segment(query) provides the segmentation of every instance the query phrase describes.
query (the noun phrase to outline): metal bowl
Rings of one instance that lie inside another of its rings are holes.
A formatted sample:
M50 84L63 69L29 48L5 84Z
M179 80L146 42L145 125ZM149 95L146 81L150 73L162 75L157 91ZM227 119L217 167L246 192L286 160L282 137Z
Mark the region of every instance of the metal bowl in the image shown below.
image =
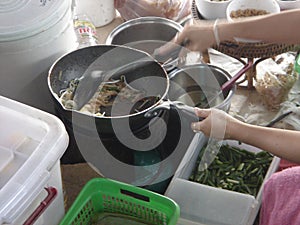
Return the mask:
M228 112L230 107L232 97L235 91L235 87L219 95L221 86L231 78L231 76L228 72L223 69L216 66L204 64L195 64L193 65L188 65L173 71L169 74L170 80L170 86L168 94L168 98L172 101L180 101L189 106L194 106L202 108L210 108L215 107L223 110Z
M183 26L176 22L165 18L157 17L139 17L141 18L133 19L123 23L115 28L108 36L106 40L106 44L125 45L137 49L144 51L152 55L155 49L165 44L169 41L173 39L175 35L183 29Z

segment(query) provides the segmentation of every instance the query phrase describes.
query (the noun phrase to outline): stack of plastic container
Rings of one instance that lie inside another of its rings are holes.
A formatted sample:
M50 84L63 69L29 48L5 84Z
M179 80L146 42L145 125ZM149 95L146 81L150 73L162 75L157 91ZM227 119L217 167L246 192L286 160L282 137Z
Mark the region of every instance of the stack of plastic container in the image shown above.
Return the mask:
M54 116L39 110L23 104L0 96L0 196L0 224L31 224L35 221L35 225L41 224L46 225L58 224L61 219L64 215L64 201L62 189L62 185L60 165L60 159L67 147L69 139L62 122Z
M219 188L206 185L190 181L189 178L196 164L200 151L205 144L204 139L201 139L204 141L198 145L192 142L177 170L165 194L167 196L177 202L181 210L181 216L178 222L178 225L252 225L254 222L258 213L261 203L262 191L266 180L277 170L280 160L278 157L274 156L266 174L263 182L259 189L257 196ZM229 140L224 143L255 153L262 151L262 150L250 145L240 144L236 141ZM196 141L197 136L196 135L193 141ZM199 132L198 137L202 136Z

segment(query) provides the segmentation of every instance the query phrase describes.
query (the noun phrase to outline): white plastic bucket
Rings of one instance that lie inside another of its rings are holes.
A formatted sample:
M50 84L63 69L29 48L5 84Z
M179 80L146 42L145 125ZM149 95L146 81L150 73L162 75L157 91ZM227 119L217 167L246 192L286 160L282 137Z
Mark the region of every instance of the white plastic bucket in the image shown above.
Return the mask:
M114 17L115 18L116 14L114 6L114 0L75 0L76 6L76 14L83 14L87 15L90 20L91 20L95 27L100 27L108 24L113 21Z
M4 4L0 3L0 89L0 95L8 97L51 113L55 113L52 105L51 96L48 90L47 83L47 72L52 63L59 57L67 52L76 49L76 39L75 32L73 28L73 19L72 0L45 0L41 1L31 0L24 1L14 0L8 0Z

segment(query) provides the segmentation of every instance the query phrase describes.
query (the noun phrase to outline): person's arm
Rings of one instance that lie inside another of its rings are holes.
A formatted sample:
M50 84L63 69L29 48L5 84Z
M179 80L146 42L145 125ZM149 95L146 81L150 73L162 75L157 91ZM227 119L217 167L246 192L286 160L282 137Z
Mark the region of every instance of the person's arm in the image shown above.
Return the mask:
M211 136L218 139L230 139L237 140L250 145L257 147L261 149L269 152L281 158L298 163L300 163L300 132L298 131L286 130L274 128L270 128L247 124L240 121L232 117L226 113L220 110L214 109L196 109L195 111L198 116L205 118L203 121L192 124L192 129L196 131L201 131L207 136ZM223 129L224 133L219 131ZM218 136L219 134L223 134L223 136ZM218 132L214 132L215 129Z
M267 15L260 17L250 17L232 22L228 22L225 20L220 20L216 22L206 23L200 23L190 24L184 27L183 31L178 34L174 40L176 44L182 43L186 40L189 40L188 45L186 47L194 51L204 51L208 48L217 44L216 35L219 41L233 41L237 38L255 40L259 40L263 42L271 43L294 44L300 44L300 29L298 29L300 21L300 9L293 10L289 10L274 14Z
M232 129L231 138L238 140L244 143L252 145L269 152L275 155L290 161L293 161L300 164L300 132L298 131L287 130L272 128L262 127L243 123L241 124L236 124Z

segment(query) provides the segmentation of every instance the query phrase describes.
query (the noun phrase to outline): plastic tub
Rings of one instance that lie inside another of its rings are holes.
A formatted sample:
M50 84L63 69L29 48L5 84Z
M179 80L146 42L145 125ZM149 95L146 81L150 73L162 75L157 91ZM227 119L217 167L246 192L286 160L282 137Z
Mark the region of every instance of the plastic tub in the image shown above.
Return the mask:
M64 200L63 196L60 163L60 159L67 147L68 143L68 136L62 123L59 119L52 115L18 102L0 96L0 153L1 157L0 164L0 224L22 224L28 219L26 225L33 224L33 221L38 218L34 225L57 225L64 215Z
M25 1L15 0L11 0L4 4L0 4L0 66L1 70L0 75L0 94L7 97L52 113L54 112L50 95L47 85L47 73L50 66L58 57L67 52L76 48L76 36L73 27L73 21L72 0L54 1L43 1L29 0Z
M280 160L278 157L274 157L265 176L257 196L213 187L194 182L188 180L193 170L200 151L206 143L202 141L202 146L194 147L196 146L191 145L178 168L166 191L165 195L171 198L179 204L181 211L181 219L178 224L185 224L220 225L252 225L254 222L259 210L261 203L261 197L264 184L267 179L277 170ZM253 152L259 152L261 150L252 146L244 144L239 145L237 141L225 141L230 145Z

